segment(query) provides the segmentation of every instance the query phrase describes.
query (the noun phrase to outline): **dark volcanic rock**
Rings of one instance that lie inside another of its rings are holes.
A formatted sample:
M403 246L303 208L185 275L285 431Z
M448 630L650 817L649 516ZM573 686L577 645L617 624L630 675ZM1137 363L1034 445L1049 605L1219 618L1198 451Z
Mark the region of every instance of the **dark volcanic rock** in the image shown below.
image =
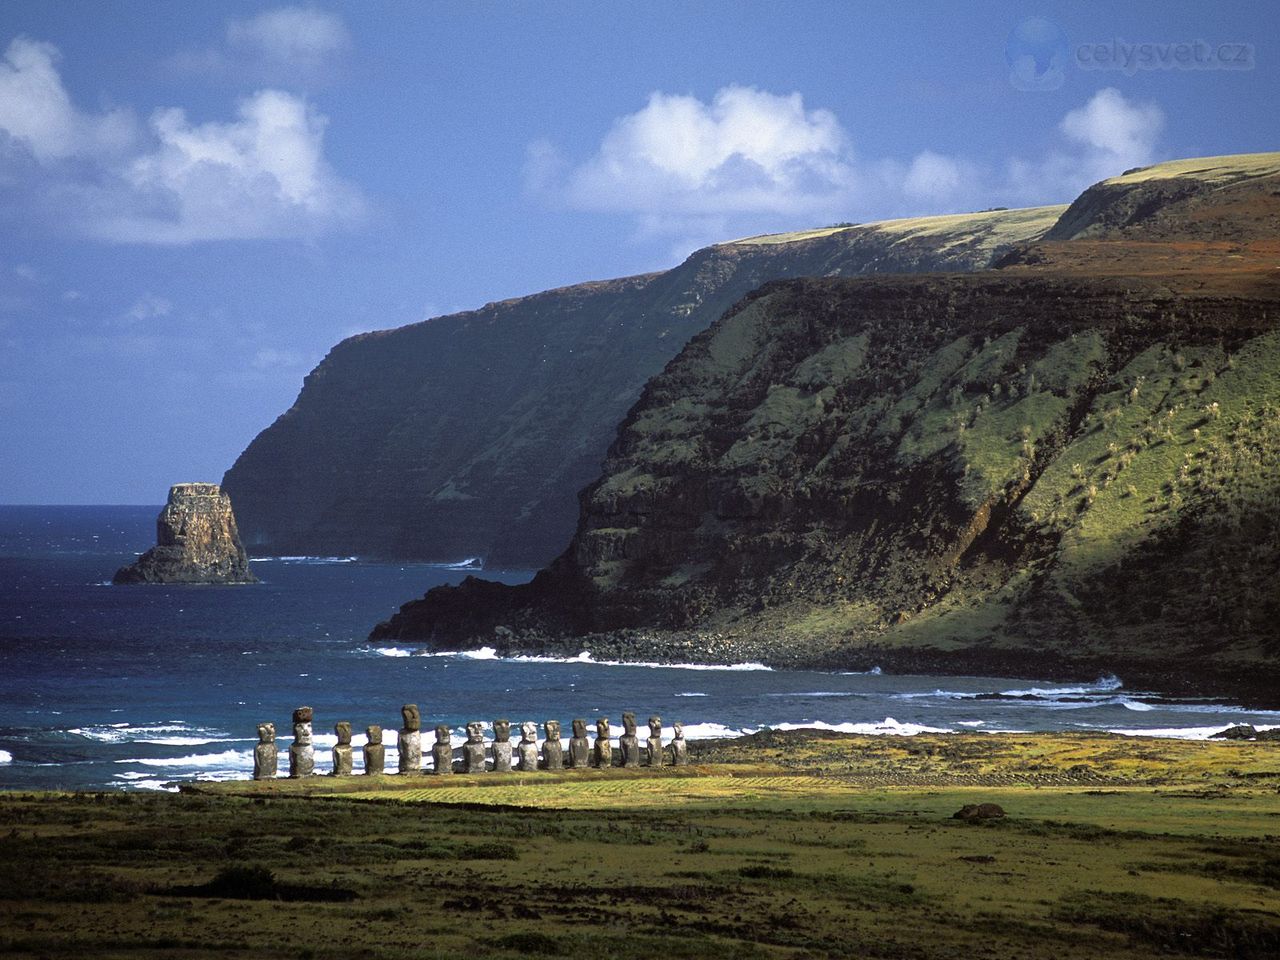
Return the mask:
M158 583L211 583L240 584L257 582L248 565L248 558L239 537L230 499L215 483L184 483L171 486L167 504L157 519L157 545L142 555L132 564L118 570L112 581L117 584Z
M1254 726L1248 724L1232 726L1211 735L1211 738L1238 740L1252 740L1258 738L1259 733Z

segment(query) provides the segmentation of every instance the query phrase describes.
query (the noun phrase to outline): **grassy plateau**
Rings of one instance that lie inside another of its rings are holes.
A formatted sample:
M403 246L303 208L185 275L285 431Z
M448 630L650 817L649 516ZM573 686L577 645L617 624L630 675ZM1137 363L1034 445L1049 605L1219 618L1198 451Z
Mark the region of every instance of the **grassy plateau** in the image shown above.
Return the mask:
M1175 955L1259 958L1280 956L1280 743L1174 741L1094 735L931 735L873 738L800 731L696 745L690 768L439 777L319 778L201 785L182 794L0 794L0 954L35 957L312 957L421 958L549 956L602 958L759 957L1149 957ZM978 822L952 818L961 806L998 803L1007 816Z

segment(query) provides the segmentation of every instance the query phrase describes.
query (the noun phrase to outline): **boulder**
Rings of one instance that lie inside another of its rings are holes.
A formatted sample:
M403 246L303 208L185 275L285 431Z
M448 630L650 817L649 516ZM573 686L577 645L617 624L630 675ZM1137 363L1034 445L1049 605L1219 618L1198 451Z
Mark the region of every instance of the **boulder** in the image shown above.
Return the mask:
M181 483L171 487L167 503L157 519L157 544L133 563L118 570L112 579L115 584L167 583L210 583L241 584L258 582L249 569L248 557L240 540L230 500L216 483Z
M952 818L967 821L1003 818L1006 814L1002 807L995 803L985 802L977 804L967 804L954 814Z

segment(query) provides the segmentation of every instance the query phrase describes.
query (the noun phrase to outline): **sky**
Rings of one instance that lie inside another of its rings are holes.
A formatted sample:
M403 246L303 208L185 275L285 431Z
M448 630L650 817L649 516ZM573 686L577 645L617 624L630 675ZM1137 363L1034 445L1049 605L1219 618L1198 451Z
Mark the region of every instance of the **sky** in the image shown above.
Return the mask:
M565 284L672 267L698 247L737 236L883 218L1068 201L1091 182L1162 159L1280 149L1280 7L1272 3L944 3L706 0L273 4L14 0L0 6L0 503L161 503L171 482L218 479L243 448L293 402L305 376L338 340Z

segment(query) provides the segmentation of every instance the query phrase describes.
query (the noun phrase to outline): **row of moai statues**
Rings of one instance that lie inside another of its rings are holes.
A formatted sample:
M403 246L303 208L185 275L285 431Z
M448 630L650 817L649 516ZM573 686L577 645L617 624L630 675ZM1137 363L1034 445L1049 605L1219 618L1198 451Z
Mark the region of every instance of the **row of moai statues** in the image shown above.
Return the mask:
M467 723L467 739L462 748L461 773L487 773L490 755L494 772L553 770L590 767L605 768L615 765L609 718L598 718L594 744L587 739L587 720L574 719L567 753L562 742L560 721L550 719L543 724L545 739L539 749L536 722L525 722L520 725L521 741L513 746L509 719L494 720L494 740L485 742L482 721ZM627 768L664 765L685 766L689 760L682 722L673 723L674 740L663 746L661 717L649 717L649 735L642 745L637 735L635 714L623 713L623 733L619 736L617 765ZM316 767L312 737L313 709L302 706L293 712L293 742L289 749L289 777L299 778L313 775ZM416 704L406 704L401 708L403 726L398 735L399 774L422 773L421 714ZM254 779L271 779L277 775L278 761L274 723L258 724L259 741L254 752ZM335 725L332 776L353 776L352 724L344 720ZM386 767L382 726L371 725L366 728L367 742L363 749L364 775L382 775ZM441 724L435 728L435 742L431 748L434 774L449 774L455 772L449 726Z

